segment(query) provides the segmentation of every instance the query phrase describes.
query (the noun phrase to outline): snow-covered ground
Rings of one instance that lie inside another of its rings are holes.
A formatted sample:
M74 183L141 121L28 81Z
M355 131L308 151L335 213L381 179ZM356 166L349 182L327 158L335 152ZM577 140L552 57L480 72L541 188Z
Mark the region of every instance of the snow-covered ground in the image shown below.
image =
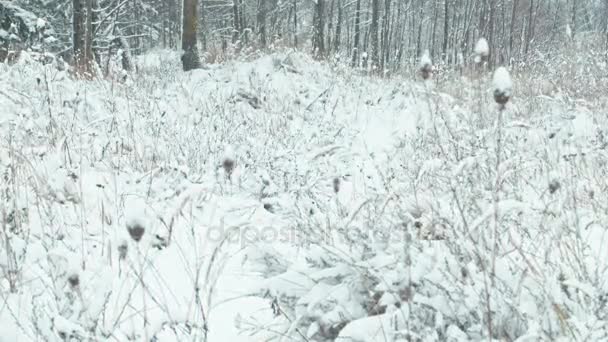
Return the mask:
M2 228L0 232L0 341L61 340L160 341L236 341L287 340L401 341L410 337L428 340L476 340L488 335L513 340L605 338L608 283L606 242L606 113L592 104L560 97L535 98L513 84L514 98L503 113L502 127L497 127L498 108L492 100L491 74L455 81L461 88L411 81L355 75L350 69L319 63L300 53L279 53L249 61L236 61L185 74L179 71L179 56L164 51L139 58L139 71L125 80L73 81L66 73L25 61L11 68L0 64L0 170L2 177ZM137 228L146 230L137 242Z

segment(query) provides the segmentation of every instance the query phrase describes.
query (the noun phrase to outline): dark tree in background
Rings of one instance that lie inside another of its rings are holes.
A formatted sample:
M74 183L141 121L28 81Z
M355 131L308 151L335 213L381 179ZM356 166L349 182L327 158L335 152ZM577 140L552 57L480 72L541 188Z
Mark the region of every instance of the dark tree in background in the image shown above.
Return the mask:
M414 65L424 50L429 50L433 61L455 67L463 61L470 61L475 43L481 37L487 38L490 47L489 66L501 64L522 65L533 56L546 56L582 40L589 46L608 47L608 1L600 0L381 0L100 0L14 0L2 3L18 6L43 18L55 29L57 39L52 51L73 62L80 72L87 74L93 71L91 62L94 58L101 67L107 69L109 59L120 51L125 56L142 54L157 47L172 49L183 49L185 69L199 67L197 47L201 47L208 63L220 62L256 51L292 48L313 51L318 58L337 57L355 67L372 66L374 70L387 74Z
M314 24L313 47L314 55L319 58L325 56L325 49L324 36L325 22L324 18L325 6L325 0L316 0L314 16Z
M379 18L379 0L372 0L372 18L370 32L371 37L372 67L375 68L379 68L379 45L378 40Z
M267 44L266 19L266 0L259 0L258 6L257 19L258 30L259 34L260 46L263 48L265 48Z
M93 67L94 61L92 41L92 0L73 0L73 48L75 69L79 75L86 77L92 77L94 74L94 69Z
M197 33L198 21L197 14L198 5L197 0L183 0L183 14L182 49L183 53L182 58L182 62L184 71L189 71L195 69L200 68L201 64L197 46Z
M361 0L357 0L356 5L355 13L354 42L352 52L352 59L351 66L354 67L358 66L359 60L360 38L361 27L360 22L361 4Z

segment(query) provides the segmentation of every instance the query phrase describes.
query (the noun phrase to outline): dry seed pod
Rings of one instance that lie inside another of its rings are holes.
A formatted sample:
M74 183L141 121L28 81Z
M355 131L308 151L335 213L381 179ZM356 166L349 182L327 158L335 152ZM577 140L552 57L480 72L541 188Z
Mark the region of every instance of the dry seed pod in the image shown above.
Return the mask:
M235 163L233 159L227 158L223 160L222 166L227 175L231 175L234 169Z
M118 246L119 259L123 261L126 257L128 250L128 246L127 242L123 240Z
M475 57L475 61L476 63L480 63L483 61L487 61L487 60L489 56L489 45L486 39L484 38L480 38L477 42L474 49Z
M425 50L425 51L421 57L420 60L419 70L422 77L425 81L431 77L433 69L432 61L428 50Z
M139 242L142 238L145 232L145 228L138 222L134 222L134 223L127 224L127 229L130 236L135 242Z
M80 283L79 276L77 273L73 273L68 276L68 282L72 288L74 288L78 287Z
M497 103L503 108L510 98L512 94L512 83L510 75L508 71L505 67L499 67L495 72L493 78L494 89L493 93L496 104Z
M333 189L335 193L338 193L340 190L340 183L341 185L340 179L339 177L335 177L333 180Z

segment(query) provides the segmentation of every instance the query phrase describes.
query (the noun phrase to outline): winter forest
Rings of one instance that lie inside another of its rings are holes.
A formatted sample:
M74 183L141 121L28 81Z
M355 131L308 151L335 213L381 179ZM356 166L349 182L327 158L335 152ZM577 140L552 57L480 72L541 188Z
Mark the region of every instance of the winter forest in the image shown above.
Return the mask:
M0 0L0 342L47 341L250 342L608 341L608 0Z

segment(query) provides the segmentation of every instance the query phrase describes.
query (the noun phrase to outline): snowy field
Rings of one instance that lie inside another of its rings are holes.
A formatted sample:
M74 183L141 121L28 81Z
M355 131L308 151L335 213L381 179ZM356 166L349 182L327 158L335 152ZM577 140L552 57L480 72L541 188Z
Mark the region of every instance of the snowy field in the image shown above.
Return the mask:
M537 96L527 80L513 77L514 96L501 114L492 97L492 74L481 71L425 83L396 77L387 79L359 75L337 65L316 62L302 53L282 53L181 73L178 55L160 51L138 59L138 72L123 80L74 81L64 72L24 60L13 68L0 63L0 174L1 178L0 281L0 341L427 341L499 340L504 341L599 341L608 339L608 143L606 98L576 99L556 91L548 96Z

